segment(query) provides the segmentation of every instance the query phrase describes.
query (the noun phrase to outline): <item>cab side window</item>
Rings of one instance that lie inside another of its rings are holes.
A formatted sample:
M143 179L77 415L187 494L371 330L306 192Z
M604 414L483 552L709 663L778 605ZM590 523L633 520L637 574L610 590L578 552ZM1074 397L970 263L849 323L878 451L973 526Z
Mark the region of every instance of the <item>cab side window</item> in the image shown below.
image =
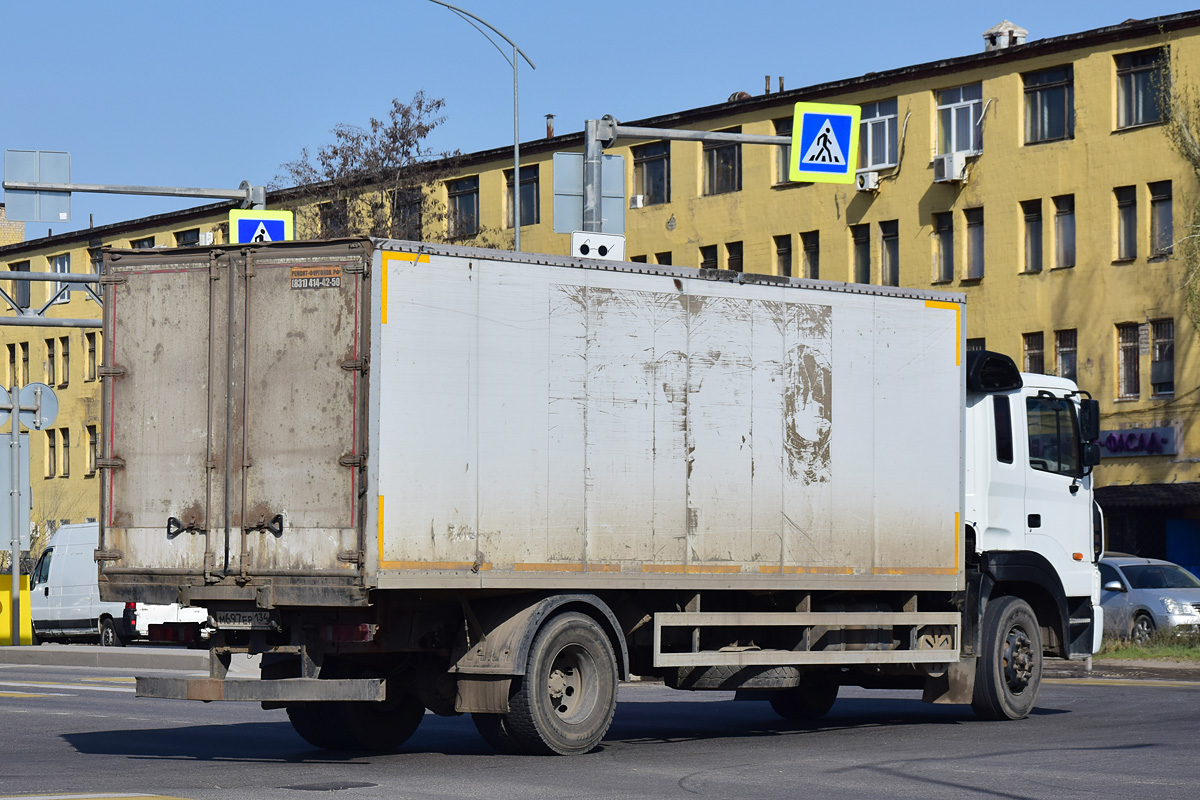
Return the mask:
M53 548L44 550L34 570L32 578L32 588L48 582L51 561L52 559Z
M1047 396L1026 398L1029 441L1029 458L1031 467L1036 470L1072 476L1081 475L1079 452L1079 436L1077 423L1072 403L1066 399Z

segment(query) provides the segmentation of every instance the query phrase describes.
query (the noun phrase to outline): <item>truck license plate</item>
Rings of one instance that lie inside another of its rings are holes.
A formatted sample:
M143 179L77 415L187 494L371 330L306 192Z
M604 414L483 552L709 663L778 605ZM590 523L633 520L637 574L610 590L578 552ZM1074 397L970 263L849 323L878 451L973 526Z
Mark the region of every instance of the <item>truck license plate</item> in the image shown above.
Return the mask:
M269 611L263 610L253 611L219 611L211 613L212 623L216 628L221 629L272 630L276 628Z

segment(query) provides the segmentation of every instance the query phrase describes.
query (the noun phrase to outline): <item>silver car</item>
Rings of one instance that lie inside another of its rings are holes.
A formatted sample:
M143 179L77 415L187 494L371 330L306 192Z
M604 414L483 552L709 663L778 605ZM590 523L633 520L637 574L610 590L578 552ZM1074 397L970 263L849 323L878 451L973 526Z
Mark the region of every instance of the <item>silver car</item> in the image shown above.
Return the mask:
M1101 603L1104 613L1104 634L1132 641L1136 644L1144 643L1158 630L1178 629L1200 631L1200 581L1194 575L1178 565L1168 561L1127 556L1106 556L1099 561L1102 588Z

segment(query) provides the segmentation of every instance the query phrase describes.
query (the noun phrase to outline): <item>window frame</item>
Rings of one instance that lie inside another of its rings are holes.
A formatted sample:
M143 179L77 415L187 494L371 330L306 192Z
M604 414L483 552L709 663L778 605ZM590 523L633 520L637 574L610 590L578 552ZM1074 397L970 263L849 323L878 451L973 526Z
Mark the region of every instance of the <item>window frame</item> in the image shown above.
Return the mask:
M174 232L175 246L180 247L188 247L199 246L200 242L200 229L198 227Z
M155 247L155 236L151 235L146 237L140 237L136 239L130 239L129 245L130 249L151 249Z
M896 287L900 285L899 277L900 273L899 240L898 220L885 220L879 222L881 265L881 285L885 286Z
M782 235L777 235L773 237L775 248L776 273L782 277L792 277L793 269L792 246L792 237L789 233Z
M1042 200L1038 198L1033 200L1021 201L1020 206L1022 212L1023 226L1023 247L1024 247L1022 272L1026 274L1036 274L1043 271L1044 263L1044 219L1042 213Z
M1055 371L1057 376L1074 381L1077 379L1078 357L1078 334L1077 329L1061 329L1055 331ZM1069 362L1069 368L1064 367Z
M1155 85L1155 76L1160 86L1164 75L1164 65L1169 54L1164 46L1115 54L1117 100L1116 109L1116 130L1127 130L1166 122L1166 115L1158 102L1158 89ZM1145 114L1137 114L1136 111L1143 111L1149 106L1157 116L1152 118ZM1138 79L1144 76L1148 82L1143 86L1137 86ZM1141 56L1151 59L1140 63L1135 63Z
M775 180L773 185L778 186L790 185L790 160L791 148L790 144L775 146ZM792 136L794 120L793 116L773 120L774 132L775 136Z
M860 104L859 143L859 162L857 168L860 171L892 168L898 166L898 98L894 97L887 99ZM883 154L882 161L877 156L877 130L885 140L882 144Z
M1034 374L1045 374L1045 341L1044 332L1040 331L1022 333L1022 340L1023 372Z
M71 274L71 254L68 252L47 257L49 271L58 274ZM54 305L67 304L70 300L70 285L55 282L49 284L51 297L60 291L63 293L53 301Z
M1137 185L1114 187L1113 191L1117 248L1114 261L1123 262L1136 260L1138 251L1137 242L1138 237L1137 224Z
M13 280L11 297L21 309L29 309L31 306L30 290L31 282L27 281ZM7 264L10 272L23 272L27 273L31 271L31 260L26 260Z
M1052 197L1055 208L1055 220L1054 229L1055 245L1054 254L1055 258L1053 269L1073 268L1077 262L1077 225L1074 194L1066 194ZM1069 237L1070 245L1069 264L1065 244Z
M954 215L952 211L933 212L932 224L935 243L935 261L936 271L935 282L940 283L952 282L955 277L954 228Z
M453 239L467 238L478 235L480 230L479 175L449 179L445 183L447 194L447 235ZM464 201L471 205L470 214L466 215L461 212L459 204ZM465 221L470 221L470 226L465 225Z
M1148 183L1150 202L1150 234L1149 253L1152 258L1166 257L1173 253L1173 188L1171 180Z
M1073 63L1022 74L1024 94L1024 146L1074 139L1075 114L1074 101L1074 76ZM1048 110L1053 108L1052 93L1062 90L1062 96L1063 131L1061 135L1052 135L1046 130L1053 120L1047 118ZM1062 73L1064 77L1055 77L1055 73Z
M1140 399L1140 327L1138 323L1121 323L1116 325L1117 363L1117 399L1126 401Z
M820 239L819 230L813 230L800 233L802 260L802 274L805 279L819 280L820 272Z
M1164 318L1150 321L1151 345L1150 351L1151 359L1151 395L1157 397L1169 397L1175 395L1175 375L1174 360L1175 327L1173 318ZM1165 367L1156 369L1156 365L1170 363L1171 381L1156 380L1160 371L1165 371Z
M984 210L982 206L963 209L963 213L965 225L966 241L966 280L982 280L985 276L985 221Z
M521 193L521 227L523 228L540 223L540 163L530 165L521 165L520 189ZM508 169L504 171L505 180L506 213L506 228L513 229L514 196L513 191L513 169ZM531 212L533 219L528 220ZM531 207L532 212L526 210ZM531 187L532 191L526 191Z
M744 250L742 241L730 242L725 244L726 256L726 269L731 271L740 272L744 272L744 263L743 258Z
M636 146L632 148L633 164L633 185L638 190L633 193L642 195L645 206L669 203L671 198L670 139ZM658 198L655 192L650 191L651 186L656 188L654 172L661 166L662 197Z
M981 122L983 109L982 82L978 82L936 91L937 151L938 155L961 152L969 156L980 155L983 151ZM971 131L969 136L971 147L965 148L958 148L960 116L959 112L967 111L967 123ZM963 100L964 90L978 89L978 97ZM958 91L958 100L952 100L950 94ZM948 119L951 129L946 133L944 126Z
M741 143L720 141L712 142L705 141L702 145L702 196L714 196L742 191L743 183L743 172ZM723 133L741 133L741 125L719 131ZM722 164L722 158L731 160Z
M867 222L862 224L849 226L852 247L851 248L852 256L851 265L852 269L851 282L861 284L871 284L871 237L870 226Z

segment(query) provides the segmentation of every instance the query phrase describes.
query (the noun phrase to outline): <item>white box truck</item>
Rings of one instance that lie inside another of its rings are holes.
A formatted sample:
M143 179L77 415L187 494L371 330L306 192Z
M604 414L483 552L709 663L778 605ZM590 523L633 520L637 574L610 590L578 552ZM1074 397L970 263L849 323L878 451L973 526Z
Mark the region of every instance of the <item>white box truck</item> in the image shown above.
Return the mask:
M1010 358L966 349L962 295L384 240L354 239L151 251L110 250L105 254L103 532L98 552L103 596L206 606L214 628L209 678L139 678L141 696L252 701L286 709L299 735L320 747L390 749L411 735L426 709L443 716L470 712L486 740L501 751L568 754L590 750L604 736L614 712L618 682L630 675L651 676L679 689L760 691L784 717L816 717L829 710L841 685L920 688L930 702L970 703L983 718L1021 718L1034 708L1044 657L1086 659L1096 648L1101 630L1090 471L1099 455L1097 404L1065 379L1019 373ZM233 653L261 653L262 679L229 679L224 669Z

